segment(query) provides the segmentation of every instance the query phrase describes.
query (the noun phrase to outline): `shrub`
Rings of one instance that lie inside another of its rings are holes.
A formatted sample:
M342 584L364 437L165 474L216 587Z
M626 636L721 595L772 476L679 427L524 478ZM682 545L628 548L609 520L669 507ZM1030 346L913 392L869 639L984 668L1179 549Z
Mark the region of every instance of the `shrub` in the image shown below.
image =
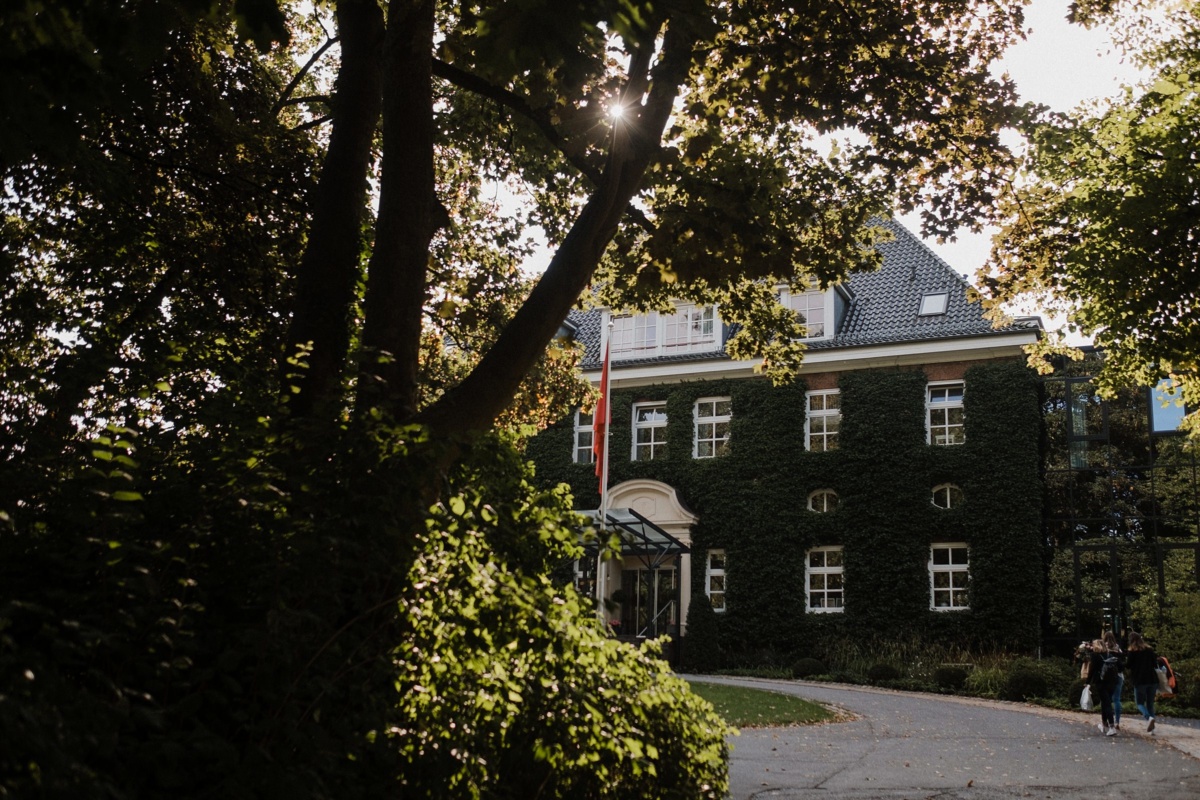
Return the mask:
M485 538L495 516L479 496L462 495L437 508L412 573L411 591L402 602L410 633L397 649L399 700L396 723L388 735L406 763L401 794L414 797L681 798L720 798L727 787L725 735L731 730L660 658L658 641L636 648L610 638L579 595L544 578L520 574L498 559Z
M716 674L737 677L747 677L773 679L788 679L793 677L791 671L783 668L771 666L762 666L760 667L740 667L723 669L717 670Z
M798 659L792 666L792 676L799 679L807 678L816 675L823 675L828 673L828 669L824 663L817 659L808 657Z
M895 679L879 681L875 684L881 687L910 692L930 692L934 691L935 687L927 681L920 678L912 677L901 677Z
M893 681L898 680L901 676L901 672L895 667L890 664L884 663L876 663L869 668L867 672L867 677L869 682L876 684L887 681Z
M1187 658L1189 659L1172 660L1172 669L1174 670L1177 683L1176 690L1176 701L1178 705L1195 709L1200 709L1200 658Z
M696 673L711 673L721 667L721 660L717 615L705 596L694 598L689 607L687 617L687 632L682 641L681 663L684 669Z
M734 652L723 651L722 668L726 670L731 669L764 669L786 674L790 677L791 656L771 647L747 648L743 647Z
M659 659L657 645L636 649L609 637L585 598L548 580L546 568L576 547L578 521L564 492L536 493L517 453L480 450L454 472L452 485L470 486L431 511L405 474L429 469L430 460L401 450L400 436L379 436L389 459L355 438L336 460L309 474L307 492L284 493L273 469L292 452L265 452L248 464L240 444L226 462L198 457L157 496L149 491L136 516L124 502L79 485L81 498L46 506L52 513L10 536L0 526L0 797L225 797L306 800L398 794L411 799L451 797L720 798L726 790L727 725Z
M1022 701L1037 697L1047 697L1049 693L1049 681L1046 673L1037 662L1030 659L1021 658L1013 661L1010 665L1000 693L1001 700Z
M1068 658L1060 657L1047 657L1035 662L1031 661L1045 678L1047 688L1045 694L1038 695L1048 706L1069 708L1078 708L1079 695L1082 691L1082 683L1079 678L1079 667ZM1133 702L1132 683L1126 680L1124 694L1131 707Z
M1000 696L1002 686L1006 676L1003 666L994 665L992 666L978 666L968 675L965 687L971 694L982 697L995 698Z
M958 691L964 687L968 677L969 671L964 665L941 665L935 669L933 676L934 683L941 689L951 691Z

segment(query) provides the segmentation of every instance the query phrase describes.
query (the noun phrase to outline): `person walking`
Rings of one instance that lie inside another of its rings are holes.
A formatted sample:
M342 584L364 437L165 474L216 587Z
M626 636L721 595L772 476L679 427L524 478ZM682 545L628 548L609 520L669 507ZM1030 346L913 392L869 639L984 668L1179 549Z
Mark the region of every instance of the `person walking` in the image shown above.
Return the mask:
M1120 730L1122 711L1122 704L1121 700L1125 681L1124 668L1125 655L1113 630L1109 629L1104 633L1103 638L1106 648L1111 653L1116 652L1120 668L1117 674L1117 682L1112 694L1113 706L1113 726L1116 730Z
M1158 687L1157 671L1158 656L1138 632L1131 632L1129 638L1128 666L1133 684L1135 702L1139 710L1147 721L1147 732L1152 735L1155 728L1155 699Z
M1093 641L1087 681L1092 695L1100 700L1102 718L1097 728L1106 736L1113 736L1117 733L1114 723L1112 697L1120 669L1119 655L1108 650L1103 639L1097 639Z
M1079 664L1079 674L1080 680L1086 683L1088 682L1092 648L1091 641L1083 640L1076 649L1073 658L1073 666Z

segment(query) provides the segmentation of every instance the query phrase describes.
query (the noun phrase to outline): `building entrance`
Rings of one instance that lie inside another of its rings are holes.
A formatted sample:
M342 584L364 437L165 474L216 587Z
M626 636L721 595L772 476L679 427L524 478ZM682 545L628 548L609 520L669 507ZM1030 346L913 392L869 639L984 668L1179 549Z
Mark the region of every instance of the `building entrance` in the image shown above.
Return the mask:
M678 622L678 590L677 573L673 568L661 569L623 569L620 593L620 628L622 636L633 636L639 638L654 638L660 635L676 632Z

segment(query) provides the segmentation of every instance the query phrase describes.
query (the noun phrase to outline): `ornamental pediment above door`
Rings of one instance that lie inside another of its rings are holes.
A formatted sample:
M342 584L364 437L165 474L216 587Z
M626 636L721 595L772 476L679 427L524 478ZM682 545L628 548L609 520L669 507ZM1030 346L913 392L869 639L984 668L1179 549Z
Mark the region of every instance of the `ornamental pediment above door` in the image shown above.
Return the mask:
M612 508L629 508L674 535L690 538L690 528L699 518L681 502L675 488L662 482L648 479L636 479L627 481L609 489L607 507Z

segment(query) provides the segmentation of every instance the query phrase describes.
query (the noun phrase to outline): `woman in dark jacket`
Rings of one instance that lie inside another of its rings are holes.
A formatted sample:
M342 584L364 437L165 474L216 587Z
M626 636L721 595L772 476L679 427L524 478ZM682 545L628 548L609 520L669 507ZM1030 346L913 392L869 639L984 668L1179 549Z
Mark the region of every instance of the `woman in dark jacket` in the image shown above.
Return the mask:
M1152 733L1155 727L1155 699L1158 686L1157 672L1158 659L1156 654L1139 633L1131 632L1129 639L1128 665L1134 687L1135 704L1148 721L1147 732Z
M1113 711L1113 727L1119 731L1122 713L1122 695L1125 681L1124 670L1125 655L1113 631L1109 630L1104 633L1103 638L1106 647L1110 653L1114 652L1118 654L1121 666L1117 673L1117 680L1112 693Z
M1093 697L1100 700L1102 720L1098 725L1099 730L1106 736L1113 736L1117 733L1114 724L1112 696L1117 684L1117 675L1120 670L1119 653L1109 651L1102 639L1096 639L1093 643L1088 682ZM1111 659L1109 668L1105 670L1105 662Z

